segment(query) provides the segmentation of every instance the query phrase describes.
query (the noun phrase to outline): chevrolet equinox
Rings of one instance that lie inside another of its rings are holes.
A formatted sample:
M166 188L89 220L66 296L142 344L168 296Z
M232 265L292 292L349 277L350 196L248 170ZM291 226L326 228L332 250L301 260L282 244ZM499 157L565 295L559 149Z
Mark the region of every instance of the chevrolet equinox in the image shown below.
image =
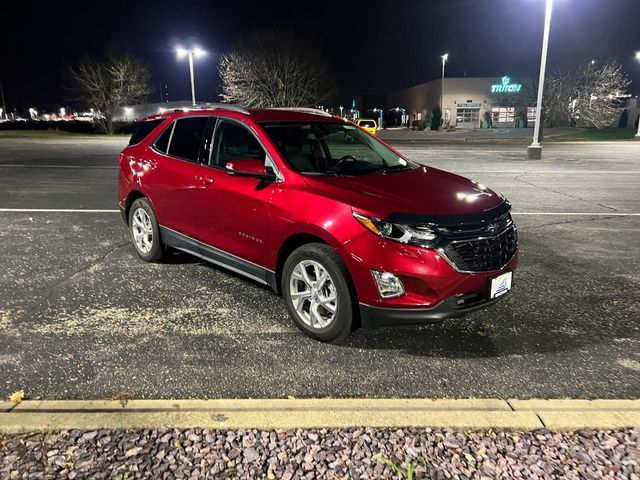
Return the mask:
M493 304L511 289L513 272L518 262L517 234L506 198L479 183L451 173L413 162L348 120L311 109L266 109L249 111L232 105L215 104L202 108L172 111L144 119L119 157L119 205L138 255L148 262L160 262L170 248L180 250L264 284L282 295L291 318L302 331L320 341L339 342L355 328L423 322L458 316Z

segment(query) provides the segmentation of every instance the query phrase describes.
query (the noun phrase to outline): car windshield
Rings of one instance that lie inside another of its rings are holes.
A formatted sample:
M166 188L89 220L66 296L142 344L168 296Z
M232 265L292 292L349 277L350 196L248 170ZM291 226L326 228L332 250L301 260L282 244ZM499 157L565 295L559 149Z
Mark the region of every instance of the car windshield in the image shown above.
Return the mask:
M402 170L414 168L412 164L351 124L334 122L330 123L311 122L307 123L266 123L262 125L269 136L293 168L302 173L328 175L355 175Z
M360 121L359 124L360 126L365 127L375 127L375 123L376 122L368 120L370 121L364 120L366 121Z

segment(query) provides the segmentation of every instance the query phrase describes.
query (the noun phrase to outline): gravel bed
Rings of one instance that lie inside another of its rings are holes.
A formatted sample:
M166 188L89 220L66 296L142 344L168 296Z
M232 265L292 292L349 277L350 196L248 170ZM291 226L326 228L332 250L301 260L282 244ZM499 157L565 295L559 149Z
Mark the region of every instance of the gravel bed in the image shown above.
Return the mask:
M544 431L525 433L502 432L460 433L448 430L414 429L331 429L286 431L178 429L159 428L145 431L73 430L53 433L19 434L0 437L0 479L147 478L190 478L349 479L408 478L408 470L413 470L414 478L530 478L621 479L636 480L640 478L640 428L611 432L585 430L575 433L555 433Z

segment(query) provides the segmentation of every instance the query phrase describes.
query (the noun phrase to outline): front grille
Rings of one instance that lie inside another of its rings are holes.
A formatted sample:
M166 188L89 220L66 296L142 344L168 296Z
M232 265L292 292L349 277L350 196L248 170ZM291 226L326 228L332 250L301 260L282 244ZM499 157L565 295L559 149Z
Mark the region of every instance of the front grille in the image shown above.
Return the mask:
M442 226L437 227L438 231L444 236L450 240L467 239L494 235L501 232L513 224L510 213L508 212L490 221L485 220L469 223L461 223L456 225Z
M517 232L510 218L507 223L499 222L504 228L494 235L487 235L462 240L453 240L444 247L443 252L449 260L460 271L478 272L499 270L514 256L517 250ZM458 237L463 235L462 231L458 233Z

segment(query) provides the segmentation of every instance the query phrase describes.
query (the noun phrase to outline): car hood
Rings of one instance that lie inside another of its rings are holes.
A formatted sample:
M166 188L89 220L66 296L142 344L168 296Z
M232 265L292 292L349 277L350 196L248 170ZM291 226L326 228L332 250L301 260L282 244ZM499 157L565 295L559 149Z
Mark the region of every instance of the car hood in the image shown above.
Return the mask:
M341 177L331 176L305 176L305 181L311 189L317 193L350 205L355 209L382 218L387 218L399 213L432 216L442 216L474 214L495 208L505 201L503 197L482 185L464 177L431 167L421 166L415 169L388 173Z

